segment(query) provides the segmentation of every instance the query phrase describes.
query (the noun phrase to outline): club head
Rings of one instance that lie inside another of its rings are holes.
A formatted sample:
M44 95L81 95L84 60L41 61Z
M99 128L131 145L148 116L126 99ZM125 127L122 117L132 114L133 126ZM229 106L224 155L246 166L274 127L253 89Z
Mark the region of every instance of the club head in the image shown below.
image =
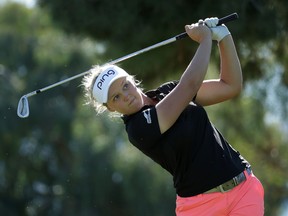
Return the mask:
M25 95L21 97L18 104L17 113L20 118L27 118L29 115L29 106L28 99L26 95Z

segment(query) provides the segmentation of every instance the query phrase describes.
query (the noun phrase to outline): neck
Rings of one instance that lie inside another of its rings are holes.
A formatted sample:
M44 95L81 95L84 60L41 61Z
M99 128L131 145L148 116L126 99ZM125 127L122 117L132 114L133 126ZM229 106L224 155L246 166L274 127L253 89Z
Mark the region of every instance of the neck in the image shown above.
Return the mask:
M147 105L152 105L152 106L157 104L159 102L157 101L156 101L147 96L143 93L142 98L143 98L144 106Z

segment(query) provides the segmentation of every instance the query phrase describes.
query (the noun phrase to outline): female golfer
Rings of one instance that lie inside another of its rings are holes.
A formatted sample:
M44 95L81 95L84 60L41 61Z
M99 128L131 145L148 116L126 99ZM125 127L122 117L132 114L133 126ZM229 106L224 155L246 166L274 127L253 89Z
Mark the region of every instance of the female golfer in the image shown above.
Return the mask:
M92 68L90 74L84 77L83 82L86 95L99 113L104 109L121 114L124 121L130 142L145 154L159 164L172 175L177 195L176 204L176 215L180 216L243 215L259 216L264 214L264 193L262 185L253 174L249 164L225 139L209 120L203 106L216 104L232 98L239 94L242 88L242 72L231 34L225 25L215 27L218 22L218 18L209 18L194 24L185 26L185 30L191 39L199 43L196 53L186 69L178 81L168 82L155 89L144 93L132 76L121 68L114 65L108 65ZM208 67L212 45L212 41L217 39L221 58L220 75L219 79L203 81Z

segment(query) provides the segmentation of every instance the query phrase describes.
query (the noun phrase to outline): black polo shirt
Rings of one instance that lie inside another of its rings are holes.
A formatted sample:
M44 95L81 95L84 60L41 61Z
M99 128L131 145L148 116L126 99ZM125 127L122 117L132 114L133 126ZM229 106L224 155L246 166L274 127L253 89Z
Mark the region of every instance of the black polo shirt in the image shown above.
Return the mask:
M248 163L237 151L233 149L218 130L213 125L209 120L206 112L203 107L191 102L182 113L172 127L162 135L160 131L155 106L145 106L138 112L132 115L123 117L130 142L141 151L160 165L172 175L177 194L182 197L188 197L200 194L221 184L231 179L244 170ZM147 95L161 99L174 88L177 83L172 82L161 86L156 90L148 92Z

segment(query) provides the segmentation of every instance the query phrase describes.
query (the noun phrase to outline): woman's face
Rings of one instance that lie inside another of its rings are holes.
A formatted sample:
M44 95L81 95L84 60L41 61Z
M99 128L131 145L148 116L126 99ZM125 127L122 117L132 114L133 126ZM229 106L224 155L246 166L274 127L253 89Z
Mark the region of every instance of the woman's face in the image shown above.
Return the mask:
M142 92L129 77L122 77L113 82L109 89L107 106L110 112L111 111L116 111L120 113L125 115L129 115L135 113L141 109L144 105L143 97L142 96Z

